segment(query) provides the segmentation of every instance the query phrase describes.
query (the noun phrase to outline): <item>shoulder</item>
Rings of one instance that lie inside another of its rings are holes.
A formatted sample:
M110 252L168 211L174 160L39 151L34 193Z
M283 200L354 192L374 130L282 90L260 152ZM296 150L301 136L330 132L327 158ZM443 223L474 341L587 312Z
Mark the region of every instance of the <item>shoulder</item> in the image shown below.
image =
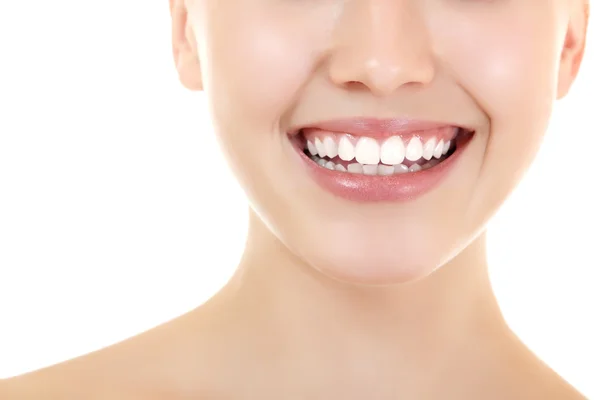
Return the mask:
M537 380L534 380L530 383L528 392L532 395L527 398L541 398L549 400L586 400L586 398L574 387L562 377L548 366L540 362L542 372L538 375Z
M23 400L55 399L68 400L132 400L136 399L153 400L176 400L180 398L197 397L197 371L201 370L202 360L193 350L190 334L180 320L174 320L131 338L97 351L51 366L8 379L0 380L0 399Z
M0 399L36 400L44 398L53 399L79 399L102 400L114 399L125 400L134 399L131 389L134 383L141 378L140 370L141 364L137 358L132 354L129 346L118 345L108 348L18 376L0 381Z
M520 396L512 398L534 399L557 400L586 400L586 398L566 381L551 370L545 372L536 377L532 377L529 382L521 378L515 390L508 390Z
M496 372L496 376L505 378L500 381L496 381L497 392L502 394L501 398L560 400L586 400L584 396L566 380L547 364L539 358L527 347L520 342L519 345L505 351L504 355L497 355L500 368Z

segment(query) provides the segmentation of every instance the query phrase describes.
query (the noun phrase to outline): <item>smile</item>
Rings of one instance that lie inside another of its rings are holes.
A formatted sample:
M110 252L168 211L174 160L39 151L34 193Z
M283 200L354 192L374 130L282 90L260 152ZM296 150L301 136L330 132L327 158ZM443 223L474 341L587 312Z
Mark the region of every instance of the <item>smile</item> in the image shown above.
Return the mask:
M349 134L337 134L320 131L304 132L306 143L305 153L315 162L322 167L337 171L369 175L378 175L382 176L415 172L431 168L445 160L449 155L450 148L454 149L456 138L459 132L459 128L448 127L424 132L428 137L414 135L407 140L400 136L395 135L383 140L364 136L360 138Z
M354 120L334 121L299 129L291 137L304 162L308 164L310 173L321 186L336 195L354 201L397 201L413 199L435 187L440 182L475 133L471 130L454 125L405 120L390 120L352 119Z

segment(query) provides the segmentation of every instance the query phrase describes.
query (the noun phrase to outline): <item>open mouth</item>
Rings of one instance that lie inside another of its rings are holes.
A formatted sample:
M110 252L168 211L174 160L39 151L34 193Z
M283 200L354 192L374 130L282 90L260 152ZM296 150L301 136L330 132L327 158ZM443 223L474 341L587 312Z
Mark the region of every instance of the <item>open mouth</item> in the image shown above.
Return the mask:
M328 132L316 129L307 129L301 130L292 138L296 145L301 147L307 157L320 167L345 173L372 176L387 176L403 174L410 174L431 169L443 163L454 154L458 146L464 145L475 133L459 127L448 126L436 129L412 132L408 135L396 135L378 139L366 136L359 136L343 133Z
M451 124L405 119L352 118L319 122L309 126L299 127L289 132L288 136L308 175L322 188L338 197L357 202L402 201L411 201L432 190L451 176L450 172L457 165L466 165L460 162L475 134L473 130Z

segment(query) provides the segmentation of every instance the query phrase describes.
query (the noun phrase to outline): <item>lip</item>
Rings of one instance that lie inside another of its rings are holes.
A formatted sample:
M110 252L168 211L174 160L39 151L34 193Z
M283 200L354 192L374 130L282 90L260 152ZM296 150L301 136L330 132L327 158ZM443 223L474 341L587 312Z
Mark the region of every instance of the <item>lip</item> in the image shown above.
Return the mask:
M365 119L356 118L343 120L321 122L299 128L289 135L290 139L308 174L322 188L338 197L357 202L401 202L414 200L432 190L443 182L464 152L474 135L476 131L453 124L401 119L382 120L369 118ZM420 136L418 131L425 131L450 127L459 128L459 133L455 140L455 151L441 163L431 168L416 172L397 174L387 176L356 174L323 168L308 157L304 152L304 144L301 139L300 133L305 129L316 129L333 132L345 133L357 136L367 136L375 138L383 138L395 135L403 136L412 135Z
M467 127L456 124L442 122L424 121L413 119L400 118L392 119L364 118L350 118L318 122L297 127L289 132L292 136L306 130L317 130L341 133L346 133L355 136L368 136L378 139L393 136L405 136L409 135L422 136L428 134L426 132L449 127L457 127L469 131L473 130Z

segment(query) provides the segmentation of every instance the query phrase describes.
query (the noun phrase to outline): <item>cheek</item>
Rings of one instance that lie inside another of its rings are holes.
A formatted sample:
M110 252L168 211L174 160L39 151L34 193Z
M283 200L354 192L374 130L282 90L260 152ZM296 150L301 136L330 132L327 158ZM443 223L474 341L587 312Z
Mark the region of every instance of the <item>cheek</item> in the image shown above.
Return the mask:
M326 37L332 23L325 13L314 12L297 18L290 18L288 10L266 10L264 5L250 5L251 2L242 2L232 10L223 10L228 15L214 15L209 19L215 23L206 32L208 55L201 63L209 65L206 77L217 90L208 93L216 107L228 116L238 116L251 124L258 124L260 129L275 125L284 113L292 107L297 96L313 72L318 58L322 52L318 44L327 43ZM306 19L314 20L308 25L319 28L307 31Z
M441 37L438 44L443 59L448 63L456 79L473 98L490 118L493 126L502 125L524 124L541 128L547 124L556 93L558 60L559 52L556 45L559 41L556 28L556 21L550 9L544 13L544 7L536 12L524 12L473 21L455 25L451 32Z
M280 192L270 187L273 181L286 181L275 177L280 173L274 166L286 165L285 154L281 149L283 136L279 130L279 122L288 110L292 109L298 95L313 73L319 57L324 51L318 45L324 43L332 21L326 18L326 13L303 15L303 20L277 17L277 11L263 9L265 5L253 5L248 2L228 1L206 19L203 40L204 51L200 51L206 92L215 130L223 152L228 162L252 203L276 213L278 203L288 203L278 198ZM306 18L321 20L320 29L306 33ZM272 179L264 179L267 175Z
M480 170L477 190L472 199L472 206L483 213L496 209L516 186L531 164L539 148L548 125L556 94L560 49L560 33L556 28L557 21L552 9L540 9L469 22L462 23L438 42L438 47L453 74L454 78L473 99L489 118L489 132L482 132L488 135L483 163Z

